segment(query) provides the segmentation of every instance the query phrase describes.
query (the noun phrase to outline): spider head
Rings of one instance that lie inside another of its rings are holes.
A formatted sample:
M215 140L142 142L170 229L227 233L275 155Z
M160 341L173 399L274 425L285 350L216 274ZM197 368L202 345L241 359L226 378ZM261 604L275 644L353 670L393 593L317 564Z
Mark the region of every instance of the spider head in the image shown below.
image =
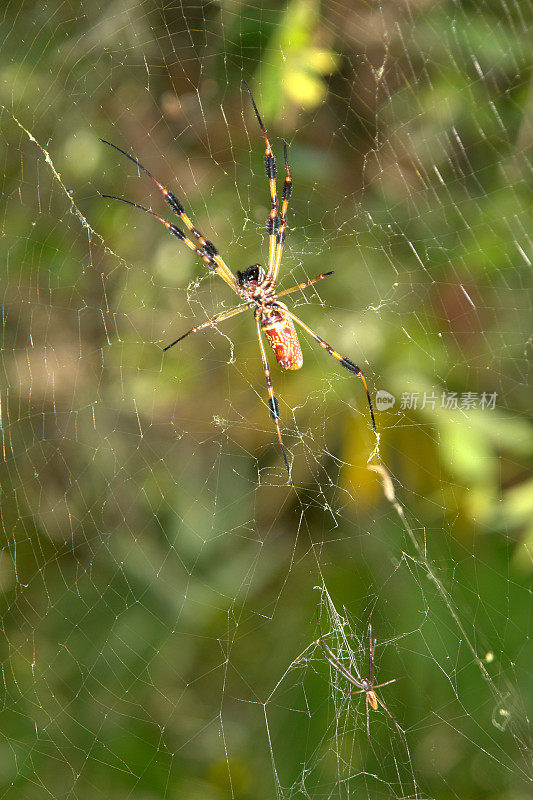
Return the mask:
M260 264L255 264L242 271L237 271L237 278L239 286L246 289L252 290L262 283L265 277L265 272L263 268Z

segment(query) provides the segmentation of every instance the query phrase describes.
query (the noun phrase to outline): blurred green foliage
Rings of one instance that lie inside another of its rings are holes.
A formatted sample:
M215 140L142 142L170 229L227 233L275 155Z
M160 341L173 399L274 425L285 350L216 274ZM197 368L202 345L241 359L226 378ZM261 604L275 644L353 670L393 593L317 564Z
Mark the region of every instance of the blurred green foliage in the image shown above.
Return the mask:
M531 17L506 3L342 4L307 0L273 3L89 3L80 6L9 2L4 12L0 91L2 138L3 385L0 391L2 433L3 745L0 754L2 798L230 798L390 796L517 798L527 797L531 670L531 437L526 352L530 314L532 171ZM308 324L363 367L372 389L394 393L397 405L377 415L381 462L391 475L414 538L384 496L380 477L366 464L374 446L362 386L303 338L305 368L291 376L273 368L297 490L288 488L269 418L253 323L247 314L162 356L159 346L233 300L185 248L180 249L149 216L101 199L100 193L117 194L162 211L162 199L131 165L97 143L100 135L131 151L185 200L192 219L220 248L231 267L238 270L265 257L264 221L268 205L261 137L240 80L252 85L277 154L287 138L295 186L281 280L284 288L329 268L336 274L293 304ZM409 760L385 714L371 714L373 754L366 739L364 701L329 672L316 638L317 586L324 587L347 621L345 641L324 607L321 621L331 646L351 650L363 674L367 668L366 622L371 611L377 639L377 681L401 678L382 692L388 707L407 733ZM496 409L399 408L403 393L497 393Z

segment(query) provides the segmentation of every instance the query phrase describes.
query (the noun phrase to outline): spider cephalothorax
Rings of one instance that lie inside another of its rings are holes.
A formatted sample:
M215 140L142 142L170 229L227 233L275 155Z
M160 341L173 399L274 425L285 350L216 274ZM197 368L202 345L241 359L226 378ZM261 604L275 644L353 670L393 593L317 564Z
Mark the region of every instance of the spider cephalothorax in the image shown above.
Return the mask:
M255 264L242 271L237 271L236 275L238 287L238 292L244 300L252 301L255 306L260 306L273 298L275 291L271 281L267 276L263 267L259 264Z
M264 281L265 275L265 269L259 264L255 264L242 271L237 271L236 274L239 286L244 289L253 290Z
M123 154L154 181L170 208L182 221L193 238L189 238L181 228L167 221L149 209L122 198L106 196L133 206L150 214L164 225L168 231L198 255L210 270L219 275L244 302L232 309L220 313L208 320L195 326L163 349L166 351L188 336L251 309L255 318L264 374L269 395L268 407L275 425L286 467L290 478L290 470L280 428L279 403L274 395L269 366L261 334L263 331L280 367L289 370L296 370L302 367L303 358L294 323L298 325L344 367L361 378L365 387L374 431L375 423L371 400L363 373L352 361L336 352L331 346L288 309L278 298L305 288L332 274L331 270L278 293L276 289L287 226L287 210L292 191L292 180L288 162L287 145L284 141L284 155L286 174L281 197L281 210L279 206L276 183L277 170L274 156L262 121L248 85L243 81L248 92L265 141L265 166L270 192L271 208L266 227L269 238L269 258L266 270L259 264L254 264L242 271L232 272L220 255L216 247L195 228L177 197L164 186L134 157L105 140L100 140Z

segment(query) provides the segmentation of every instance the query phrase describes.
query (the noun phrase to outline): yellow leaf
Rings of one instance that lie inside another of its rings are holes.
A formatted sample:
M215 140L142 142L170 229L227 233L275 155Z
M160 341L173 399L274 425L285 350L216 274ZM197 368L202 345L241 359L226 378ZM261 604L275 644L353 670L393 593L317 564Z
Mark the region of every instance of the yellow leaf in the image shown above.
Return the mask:
M302 70L296 70L287 74L287 76L284 81L284 86L286 93L293 102L308 110L312 110L326 98L327 89L322 80Z
M330 75L338 69L340 58L339 60L339 55L330 50L324 50L312 47L308 48L306 61L309 69L321 75Z

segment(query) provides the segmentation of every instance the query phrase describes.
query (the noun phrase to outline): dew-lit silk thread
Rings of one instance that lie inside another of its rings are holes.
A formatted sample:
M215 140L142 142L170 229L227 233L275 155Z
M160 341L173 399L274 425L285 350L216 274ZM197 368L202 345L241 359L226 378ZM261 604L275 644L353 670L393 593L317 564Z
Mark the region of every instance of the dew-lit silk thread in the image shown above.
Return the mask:
M262 321L261 326L269 343L274 353L277 361L282 368L290 370L296 370L301 368L303 364L303 355L296 331L293 322L288 316L282 314L277 318L272 318Z

